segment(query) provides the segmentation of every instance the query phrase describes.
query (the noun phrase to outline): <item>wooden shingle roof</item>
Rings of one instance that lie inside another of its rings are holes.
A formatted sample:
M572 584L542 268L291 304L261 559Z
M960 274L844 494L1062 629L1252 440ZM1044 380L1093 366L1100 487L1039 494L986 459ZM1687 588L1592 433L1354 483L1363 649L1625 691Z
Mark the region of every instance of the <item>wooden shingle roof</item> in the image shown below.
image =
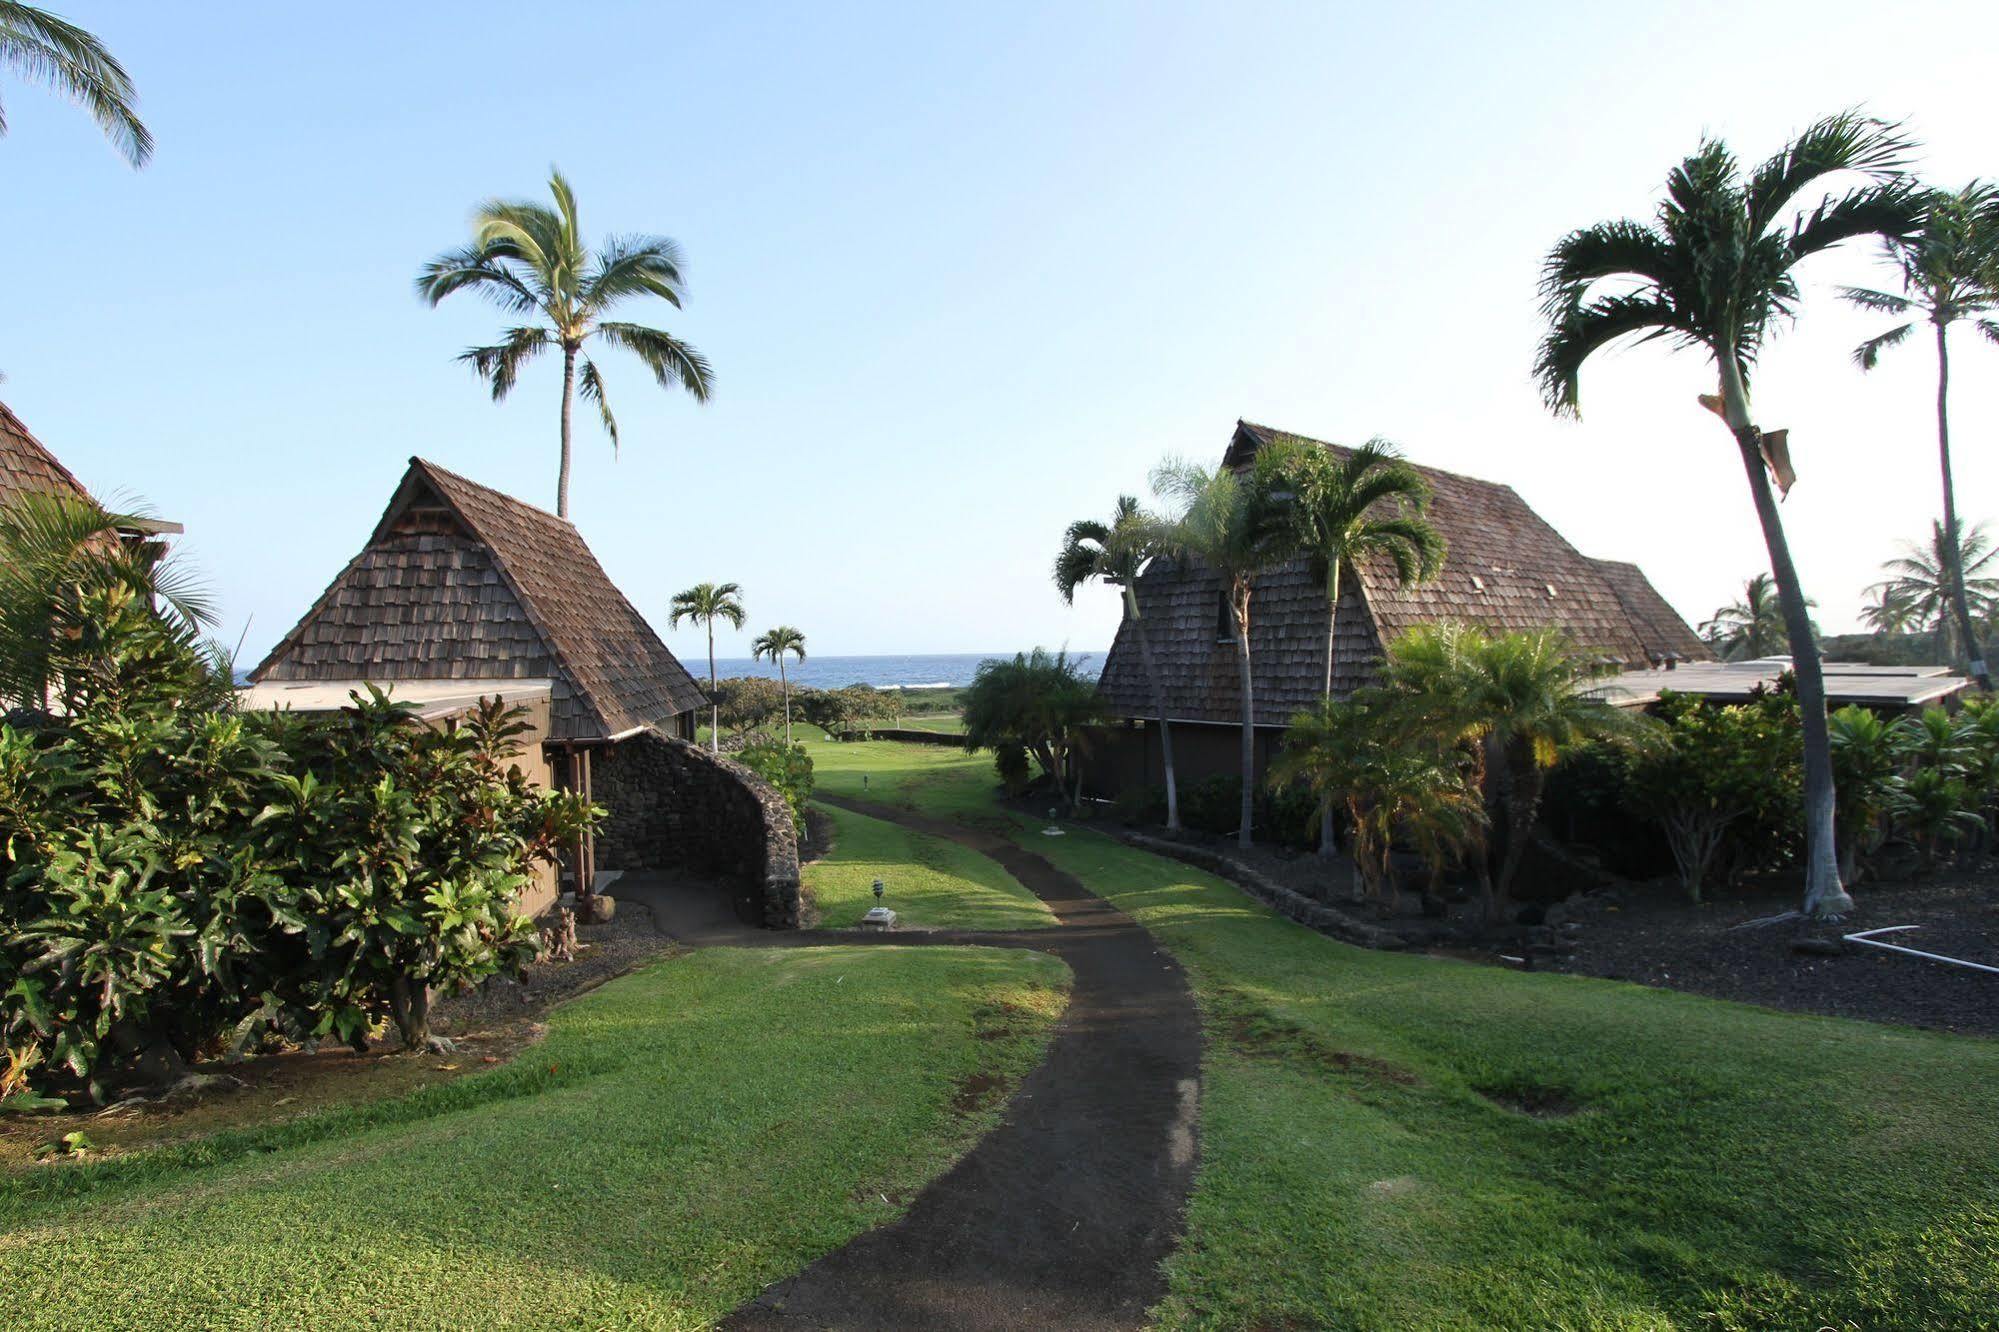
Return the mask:
M1595 558L1592 562L1612 587L1642 639L1653 662L1714 660L1712 650L1666 601L1636 564Z
M4 403L0 403L0 506L18 494L28 492L62 495L86 500L90 498L87 491L58 459L29 432L24 424Z
M1631 669L1644 669L1671 650L1693 658L1680 636L1699 642L1648 585L1644 617L1635 617L1600 565L1579 553L1508 486L1418 466L1433 490L1429 517L1448 545L1438 578L1410 588L1398 584L1386 560L1364 559L1343 584L1334 675L1336 695L1374 682L1384 645L1419 624L1458 620L1498 631L1559 627L1584 651ZM1239 674L1233 642L1225 636L1220 575L1197 564L1157 561L1141 576L1136 591L1173 719L1236 724L1241 720ZM1257 725L1280 726L1323 694L1327 609L1323 587L1300 558L1259 575L1252 599L1251 642ZM1131 626L1121 625L1103 670L1101 686L1114 712L1129 716L1155 715ZM1265 445L1290 440L1344 454L1343 447L1240 421L1224 458L1224 466L1243 468Z
M706 696L638 612L613 585L571 522L415 457L367 545L251 675L251 680L550 679L555 682L551 736L558 739L611 738L706 705Z

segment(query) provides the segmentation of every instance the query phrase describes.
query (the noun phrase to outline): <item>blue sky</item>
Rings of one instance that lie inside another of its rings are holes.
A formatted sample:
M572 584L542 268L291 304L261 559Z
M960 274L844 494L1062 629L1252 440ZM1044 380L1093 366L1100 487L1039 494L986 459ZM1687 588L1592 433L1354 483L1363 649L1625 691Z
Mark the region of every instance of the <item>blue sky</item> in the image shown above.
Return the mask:
M643 312L703 349L719 375L711 406L657 392L633 362L604 356L625 449L581 425L571 509L612 576L661 627L671 593L704 578L744 583L754 630L788 621L822 654L1107 645L1118 610L1108 592L1063 608L1045 574L1067 521L1103 511L1165 454L1214 459L1238 416L1343 441L1385 434L1423 462L1509 482L1586 553L1634 559L1695 620L1765 563L1739 466L1725 433L1693 403L1710 376L1695 359L1647 348L1615 355L1585 379L1582 425L1550 419L1531 385L1537 263L1567 227L1649 210L1666 169L1710 129L1757 157L1810 118L1854 103L1912 122L1934 180L1999 174L1999 127L1987 94L1999 5L1873 5L570 5L236 6L65 2L58 9L101 34L136 77L160 152L147 170L128 171L79 113L38 90L3 80L0 395L95 489L138 494L180 521L252 662L355 553L412 453L552 505L557 385L551 363L497 407L453 355L499 328L499 316L462 296L433 312L410 294L420 263L466 238L468 210L484 195L538 195L552 161L576 183L589 231L664 231L692 260L688 308ZM1863 379L1844 358L1879 322L1837 306L1825 285L1875 276L1860 250L1813 269L1804 322L1770 348L1756 385L1762 423L1789 427L1802 480L1784 512L1826 626L1848 627L1877 565L1935 511L1930 357L1914 345ZM1999 519L1999 349L1964 338L1956 362L1959 480L1968 517Z

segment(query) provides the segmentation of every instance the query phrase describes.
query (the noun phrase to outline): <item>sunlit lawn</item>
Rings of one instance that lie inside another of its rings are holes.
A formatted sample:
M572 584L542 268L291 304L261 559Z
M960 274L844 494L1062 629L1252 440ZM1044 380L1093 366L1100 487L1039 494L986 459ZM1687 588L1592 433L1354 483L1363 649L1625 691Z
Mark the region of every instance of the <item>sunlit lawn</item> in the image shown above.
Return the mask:
M508 1067L372 1106L89 1165L36 1166L0 1176L0 1325L41 1328L704 1327L772 1282L893 1215L998 1118L994 1108L959 1114L953 1091L979 1072L1015 1078L1037 1063L1067 979L1060 962L1025 950L838 948L708 951L665 961L555 1011L546 1040Z
M1056 922L1047 907L989 858L944 839L914 832L884 821L825 806L835 830L831 854L805 868L805 889L820 915L819 925L829 928L854 926L875 903L871 887L878 878L884 882L884 904L895 910L903 927L1003 930L1050 926Z
M1027 842L1133 914L1188 967L1208 1022L1200 1169L1183 1248L1169 1263L1170 1296L1156 1315L1163 1326L1306 1328L1999 1328L1999 1043L1771 1011L1642 987L1355 949L1283 921L1224 882L1088 832ZM851 790L868 771L872 794L947 815L995 818L989 760L926 746L847 746L827 780Z

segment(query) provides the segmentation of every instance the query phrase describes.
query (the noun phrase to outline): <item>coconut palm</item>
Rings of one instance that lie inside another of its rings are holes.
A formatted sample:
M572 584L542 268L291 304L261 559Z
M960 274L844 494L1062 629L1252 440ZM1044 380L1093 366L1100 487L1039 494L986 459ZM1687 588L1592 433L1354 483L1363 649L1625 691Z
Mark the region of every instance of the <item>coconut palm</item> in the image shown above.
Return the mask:
M1428 483L1386 440L1374 439L1340 457L1314 444L1282 446L1273 463L1290 498L1287 508L1297 548L1310 560L1314 576L1326 587L1329 607L1322 697L1332 700L1342 573L1362 560L1372 560L1400 584L1433 578L1442 563L1446 543L1424 516L1431 495ZM1320 855L1334 855L1331 803L1326 804L1322 817Z
M1975 622L1967 632L1956 610L1960 595L1977 620L1988 620L1999 606L1999 551L1994 549L1981 524L1969 527L1954 544L1944 523L1934 521L1928 544L1905 543L1903 554L1881 566L1889 579L1869 590L1886 600L1892 598L1906 606L1910 623L1917 628L1936 631L1941 655L1949 662L1982 655Z
M1633 739L1648 733L1648 723L1587 693L1587 684L1604 672L1554 630L1490 635L1475 627L1446 623L1411 629L1390 648L1383 670L1386 688L1395 696L1404 727L1418 733L1427 731L1468 747L1492 776L1504 815L1504 845L1487 909L1495 916L1503 909L1535 826L1547 771L1571 748L1594 739Z
M1795 315L1801 296L1795 269L1802 260L1859 237L1903 238L1914 234L1923 216L1923 196L1903 173L1912 145L1894 126L1846 112L1814 124L1770 159L1746 173L1724 143L1709 138L1672 172L1654 224L1625 220L1576 230L1554 246L1541 279L1547 326L1535 366L1547 403L1557 414L1577 414L1581 368L1598 349L1633 338L1666 341L1704 353L1716 367L1719 393L1712 401L1733 436L1764 536L1790 643L1802 715L1807 856L1805 909L1814 915L1838 915L1852 906L1839 878L1833 827L1834 805L1822 670L1802 588L1784 533L1770 474L1787 486L1792 478L1785 434L1759 430L1751 414L1748 376L1773 326ZM1800 196L1830 176L1847 173L1867 178L1841 194L1800 210Z
M1908 339L1919 321L1931 324L1937 353L1936 419L1943 513L1937 552L1947 588L1945 620L1955 620L1949 637L1966 647L1971 673L1983 689L1991 689L1963 564L1969 554L1961 550L1951 454L1948 411L1949 369L1948 334L1952 324L1968 321L1988 339L1999 343L1999 338L1999 228L1999 191L1976 182L1960 191L1938 191L1930 195L1924 224L1918 235L1886 241L1885 252L1899 279L1901 294L1854 287L1841 288L1843 297L1857 306L1904 320L1856 347L1853 358L1863 371L1875 368L1881 352Z
M672 601L669 616L669 628L678 628L685 620L701 624L706 628L710 676L709 695L711 703L711 750L719 753L719 703L716 692L717 685L714 645L714 625L717 620L726 620L733 628L741 629L746 617L740 584L728 582L722 584L702 583L676 594Z
M1701 637L1721 656L1729 660L1747 660L1780 654L1786 644L1786 626L1780 598L1770 574L1760 573L1748 579L1741 599L1717 609L1712 617L1700 626ZM1817 604L1807 597L1804 604L1809 608Z
M665 390L678 386L703 403L710 397L713 373L697 350L660 329L605 317L623 301L652 295L679 309L683 295L683 259L674 241L655 235L614 236L593 251L583 241L574 192L559 170L552 170L549 184L556 206L523 200L487 200L474 211L472 244L430 260L415 282L418 295L433 306L459 290L475 290L507 313L535 320L507 330L501 343L469 349L459 357L489 383L494 402L508 397L523 366L545 351L560 350L563 360L557 514L568 518L572 401L575 391L594 404L615 451L620 439L600 369L584 351L591 342L623 348L637 357Z
M1913 603L1905 593L1892 583L1880 583L1866 589L1874 599L1862 608L1859 619L1876 635L1900 635L1920 627Z
M1076 590L1085 582L1095 578L1121 592L1124 622L1133 632L1159 723L1166 795L1166 823L1169 830L1179 830L1177 784L1166 698L1135 589L1140 575L1151 561L1167 553L1171 542L1166 523L1143 510L1135 496L1119 496L1111 523L1080 519L1069 526L1053 569L1054 582L1066 605L1072 604Z
M792 742L791 706L785 657L789 653L802 662L806 657L806 640L801 631L788 625L779 625L758 636L752 643L752 659L772 661L778 666L784 703L785 742L788 747Z
M1287 558L1295 551L1295 536L1287 521L1280 478L1276 474L1277 453L1271 451L1240 471L1222 468L1211 471L1192 463L1170 461L1155 469L1152 479L1156 492L1182 506L1170 537L1173 548L1199 560L1222 578L1224 609L1237 650L1242 711L1241 744L1241 800L1238 844L1247 848L1252 842L1254 783L1254 695L1250 643L1252 593L1259 573Z
M95 35L42 9L8 0L0 0L0 68L7 68L27 80L44 86L85 109L129 165L143 167L154 152L154 139L135 111L136 91L127 72ZM7 130L4 108L0 106L0 136Z

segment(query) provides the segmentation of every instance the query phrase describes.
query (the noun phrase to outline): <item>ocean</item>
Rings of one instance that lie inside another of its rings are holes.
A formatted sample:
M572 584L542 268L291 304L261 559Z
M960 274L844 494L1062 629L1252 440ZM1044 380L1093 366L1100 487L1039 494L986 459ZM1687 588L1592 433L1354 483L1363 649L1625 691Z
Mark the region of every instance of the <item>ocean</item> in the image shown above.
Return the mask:
M883 688L957 687L969 684L980 662L997 657L1010 658L1014 653L986 653L830 656L808 656L803 662L787 658L786 671L791 682L810 688L837 688L858 683ZM748 676L779 677L775 663L745 658L717 657L716 670L718 678ZM698 679L705 681L707 666L705 654L680 654L684 666ZM1092 673L1102 665L1102 652L1080 654L1071 652L1072 659L1080 655L1088 658L1086 669Z

